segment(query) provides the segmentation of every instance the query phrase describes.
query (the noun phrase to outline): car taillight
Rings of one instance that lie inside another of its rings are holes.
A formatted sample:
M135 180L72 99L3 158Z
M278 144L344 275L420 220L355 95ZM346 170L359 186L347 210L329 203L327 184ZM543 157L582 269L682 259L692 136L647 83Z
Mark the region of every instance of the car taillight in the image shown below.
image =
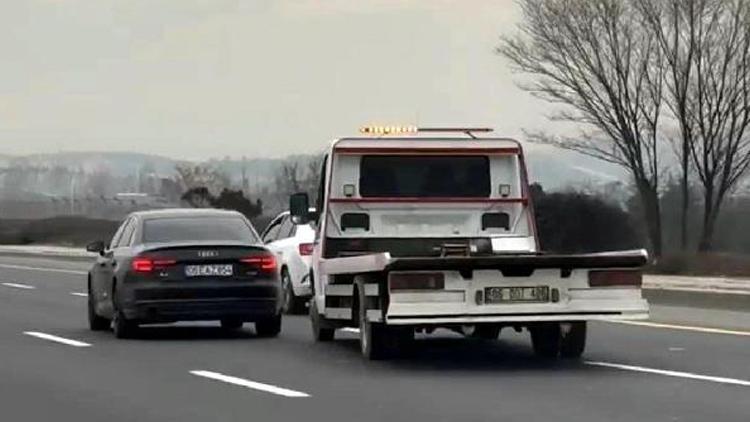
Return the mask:
M240 259L240 262L251 266L261 271L270 273L275 271L277 267L277 262L275 256L268 254L262 255L255 255Z
M444 274L439 272L406 272L404 273L391 273L389 276L389 284L390 290L439 290L444 288Z
M131 267L133 271L143 273L148 273L157 270L162 270L166 268L176 264L176 260L164 259L155 259L144 257L137 257L131 262Z
M642 284L642 272L639 270L593 270L588 273L589 286L594 287L623 286L631 286L640 287Z
M299 254L302 256L307 256L312 255L314 248L314 244L312 243L301 243L298 248L299 250Z

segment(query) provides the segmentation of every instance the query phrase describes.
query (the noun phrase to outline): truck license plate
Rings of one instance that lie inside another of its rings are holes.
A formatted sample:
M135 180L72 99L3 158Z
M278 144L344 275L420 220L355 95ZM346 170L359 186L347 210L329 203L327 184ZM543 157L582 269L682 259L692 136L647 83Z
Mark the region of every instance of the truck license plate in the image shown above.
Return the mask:
M535 286L531 287L485 287L485 304L511 303L538 303L549 302L550 298L548 286Z
M185 265L185 273L187 277L208 276L229 277L233 275L233 268L232 264L211 264L207 265Z

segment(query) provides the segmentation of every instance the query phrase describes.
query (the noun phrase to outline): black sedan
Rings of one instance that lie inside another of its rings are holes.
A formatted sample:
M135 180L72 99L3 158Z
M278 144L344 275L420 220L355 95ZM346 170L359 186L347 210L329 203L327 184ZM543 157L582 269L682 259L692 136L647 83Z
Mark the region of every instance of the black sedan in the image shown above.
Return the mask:
M277 336L281 328L282 291L276 257L262 245L256 232L249 221L239 213L232 211L205 209L175 209L135 212L128 216L119 228L108 245L101 241L90 243L86 250L100 254L88 274L88 313L89 325L92 330L105 330L111 327L118 338L132 337L140 324L191 321L219 320L225 329L238 329L246 322L254 322L257 334L266 337Z

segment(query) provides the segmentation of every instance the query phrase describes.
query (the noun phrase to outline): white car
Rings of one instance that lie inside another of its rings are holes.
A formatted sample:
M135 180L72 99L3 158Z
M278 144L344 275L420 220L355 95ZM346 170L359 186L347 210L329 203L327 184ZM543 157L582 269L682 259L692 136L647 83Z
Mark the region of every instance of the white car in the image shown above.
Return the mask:
M294 224L288 211L280 214L270 222L263 232L261 237L267 248L277 255L280 269L284 293L283 308L286 313L300 313L304 311L306 303L311 295L310 278L310 266L315 236L315 231L311 224Z

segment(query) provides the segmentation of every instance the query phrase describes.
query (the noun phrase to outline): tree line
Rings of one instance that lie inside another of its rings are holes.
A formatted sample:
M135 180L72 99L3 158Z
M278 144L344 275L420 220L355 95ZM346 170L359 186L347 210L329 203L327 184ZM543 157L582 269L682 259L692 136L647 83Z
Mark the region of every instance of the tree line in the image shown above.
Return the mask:
M561 108L552 119L576 123L582 130L574 136L562 136L541 132L529 134L532 140L572 150L622 166L627 170L636 189L651 251L659 257L663 250L663 219L661 201L668 176L679 179L680 212L680 244L684 250L690 246L692 195L700 195L700 226L697 245L698 251L709 251L714 247L717 222L729 196L737 189L750 164L750 0L520 0L523 18L516 33L502 38L496 51L509 60L516 70L531 76L531 82L520 82L522 89Z

